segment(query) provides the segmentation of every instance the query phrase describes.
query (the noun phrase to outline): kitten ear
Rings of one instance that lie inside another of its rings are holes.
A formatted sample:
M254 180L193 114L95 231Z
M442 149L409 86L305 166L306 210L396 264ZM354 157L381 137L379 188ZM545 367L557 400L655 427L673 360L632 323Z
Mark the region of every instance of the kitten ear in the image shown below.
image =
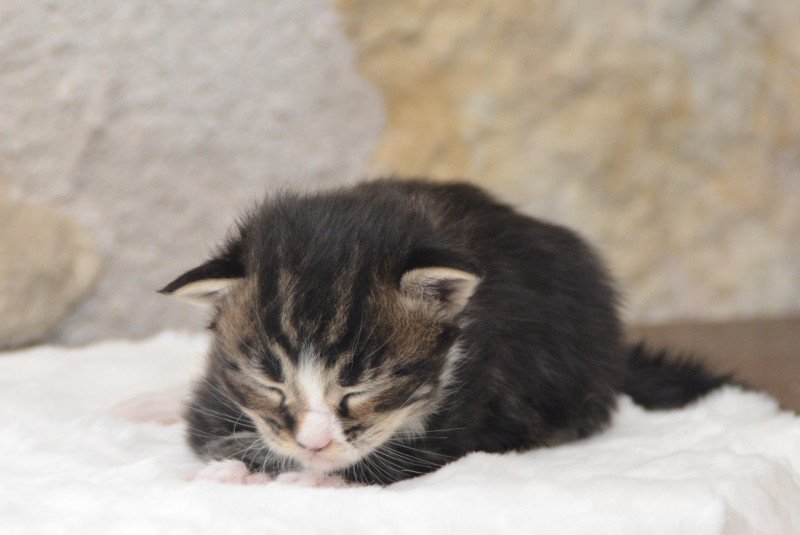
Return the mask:
M447 315L452 318L462 311L473 294L480 280L477 275L458 269L446 267L419 267L405 272L402 276L400 282L400 287L402 291L411 296L440 304Z
M244 277L244 267L236 260L229 258L217 258L208 261L201 265L183 274L162 288L159 293L175 296L205 306L211 305L228 293L234 282Z

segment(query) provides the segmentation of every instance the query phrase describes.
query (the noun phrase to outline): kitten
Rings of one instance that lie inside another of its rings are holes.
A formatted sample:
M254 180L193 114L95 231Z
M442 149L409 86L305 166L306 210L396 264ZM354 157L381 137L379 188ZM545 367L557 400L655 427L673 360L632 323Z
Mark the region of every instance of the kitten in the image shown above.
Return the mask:
M205 460L239 459L257 474L303 471L364 483L383 485L431 471L472 451L507 452L559 444L598 432L609 423L617 395L624 392L647 409L683 406L727 381L691 363L677 363L624 344L613 285L595 252L572 231L515 212L471 184L383 180L310 195L285 193L269 199L242 220L235 233L212 259L180 276L160 291L213 305L213 341L205 377L197 384L186 414L189 445Z

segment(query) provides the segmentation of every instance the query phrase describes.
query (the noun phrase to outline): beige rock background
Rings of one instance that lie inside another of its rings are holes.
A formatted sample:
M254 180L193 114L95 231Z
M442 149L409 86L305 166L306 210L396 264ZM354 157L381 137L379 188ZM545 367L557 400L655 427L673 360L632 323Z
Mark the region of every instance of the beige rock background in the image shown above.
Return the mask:
M86 232L68 217L47 206L38 206L11 200L0 192L0 350L17 347L44 339L87 295L95 285L100 270L101 260Z
M360 70L385 93L388 124L371 161L372 172L471 178L529 212L579 228L601 247L626 291L628 317L638 321L779 314L800 310L800 3L781 0L581 0L421 0L394 2L337 0L351 36L358 45Z
M90 283L63 302L85 299L60 323L42 316L38 334L23 337L79 344L111 336L144 336L168 327L199 328L205 314L154 294L154 290L203 258L233 220L234 214L260 193L286 184L303 188L387 173L470 178L528 212L561 222L588 234L609 260L627 295L626 316L634 321L773 315L800 310L800 3L777 0L507 0L270 0L210 0L27 1L0 0L0 184L23 206L49 204L42 221L67 220L52 250L51 280L65 293L76 262L93 247L104 267L95 291ZM0 233L5 260L18 254L9 247L16 233Z

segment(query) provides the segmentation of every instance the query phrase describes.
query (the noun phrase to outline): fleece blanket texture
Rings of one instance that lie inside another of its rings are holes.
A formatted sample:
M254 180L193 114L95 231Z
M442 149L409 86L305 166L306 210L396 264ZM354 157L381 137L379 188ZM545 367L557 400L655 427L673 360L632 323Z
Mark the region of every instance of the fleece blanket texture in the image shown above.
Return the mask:
M781 411L769 396L728 387L685 409L648 413L624 397L610 429L585 441L548 449L502 455L475 453L436 472L388 487L308 488L273 482L246 486L187 479L201 465L183 443L183 423L136 422L122 419L114 408L129 399L155 392L178 400L187 395L192 379L201 373L207 337L195 334L166 333L146 341L104 343L77 349L44 347L0 355L0 533L240 534L269 533L553 533L557 534L690 533L800 534L800 417Z

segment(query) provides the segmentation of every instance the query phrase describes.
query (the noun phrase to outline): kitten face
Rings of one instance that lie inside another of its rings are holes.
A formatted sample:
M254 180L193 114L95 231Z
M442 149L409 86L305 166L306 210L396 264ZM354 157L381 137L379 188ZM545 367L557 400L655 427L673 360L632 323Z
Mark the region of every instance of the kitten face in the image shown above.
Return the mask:
M255 423L265 443L272 451L293 459L312 470L331 471L349 466L396 436L421 432L425 417L437 408L458 355L453 311L438 296L424 295L436 285L417 269L406 286L372 282L360 291L340 287L334 292L321 288L309 299L303 299L301 287L286 274L278 275L275 295L259 301L262 292L256 278L238 280L218 304L211 368L226 388L228 394ZM464 289L464 275L445 273L437 270L438 288L449 288L449 297L475 288L472 276Z
M434 236L435 219L417 202L399 206L392 198L363 204L365 192L355 191L330 199L325 195L302 198L285 195L265 204L247 218L214 258L174 279L162 292L208 304L214 308L214 338L208 374L256 425L267 448L314 470L331 471L349 466L388 442L423 430L426 417L441 405L458 358L459 321L479 281L475 264L461 251L446 249ZM402 233L388 221L405 221Z

